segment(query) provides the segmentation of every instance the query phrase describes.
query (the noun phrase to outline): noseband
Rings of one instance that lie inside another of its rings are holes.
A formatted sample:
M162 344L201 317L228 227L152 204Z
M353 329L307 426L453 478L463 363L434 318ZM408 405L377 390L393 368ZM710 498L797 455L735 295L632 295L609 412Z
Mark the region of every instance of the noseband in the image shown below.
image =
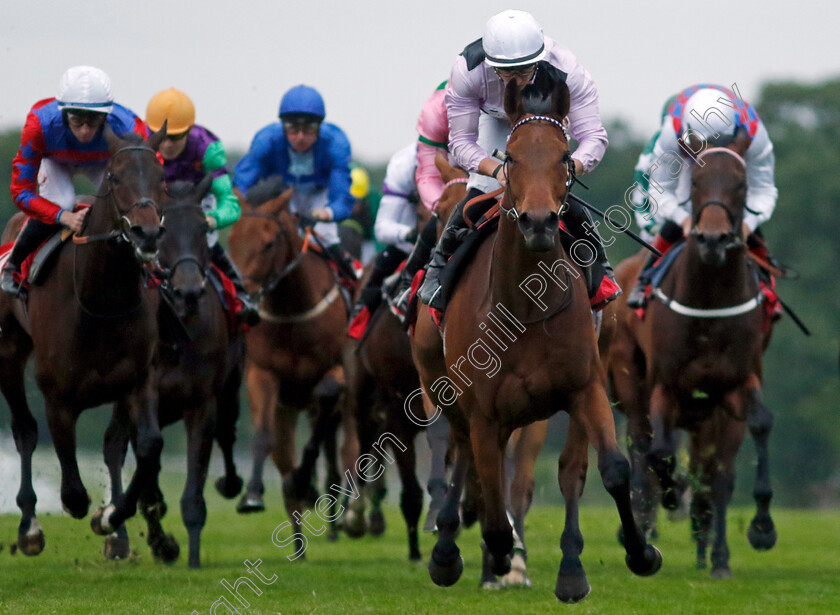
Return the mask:
M500 211L514 221L518 221L520 217L519 213L516 209L516 196L511 192L508 172L508 167L512 159L506 151L503 162L505 175L508 179L505 188L505 197L500 205ZM568 139L565 128L561 122L551 117L539 115L534 115L521 119L512 127L511 132L508 138L508 142L518 128L527 123L537 121L544 121L548 122L561 130L567 143ZM562 203L557 212L558 216L562 215L568 207L568 194L571 186L575 180L574 163L568 150L563 159L567 166L566 194ZM511 202L510 207L504 207L504 202Z

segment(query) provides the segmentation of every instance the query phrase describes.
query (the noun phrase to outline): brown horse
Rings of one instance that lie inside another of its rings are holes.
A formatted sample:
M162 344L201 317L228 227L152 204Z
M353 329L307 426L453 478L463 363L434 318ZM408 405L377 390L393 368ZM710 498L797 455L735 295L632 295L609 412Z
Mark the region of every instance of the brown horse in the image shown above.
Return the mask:
M747 536L755 549L765 550L775 545L776 533L769 511L771 496L766 448L773 417L761 402L762 354L769 342L770 330L755 267L751 265L741 233L746 191L746 171L740 150L716 148L707 150L693 172L691 192L693 227L642 321L624 306L619 306L616 335L609 357L610 374L621 409L628 415L628 436L633 464L634 507L644 528L655 528L656 489L661 487L663 504L669 509L677 507L680 484L675 477L676 428L690 431L690 473L700 485L692 492L691 515L699 567L706 567L706 549L714 523L714 537L711 557L713 578L730 577L728 546L726 542L726 511L734 485L734 463L747 427L754 437L759 455L755 492L757 511ZM639 270L640 258L634 257L617 268L621 281L630 283ZM655 473L659 484L650 482Z
M224 497L235 498L242 486L242 480L236 475L232 457L236 421L239 411L238 393L244 358L244 338L231 324L217 293L207 289L211 266L206 236L207 224L200 202L211 186L212 174L197 185L187 182L176 182L167 187L168 197L163 204L167 233L160 245L160 262L163 291L170 297L161 307L159 418L161 428L183 419L187 430L187 479L181 502L182 518L189 535L189 567L200 568L200 534L206 520L206 506L203 494L214 434L219 441L225 457L226 475L217 481L217 487ZM141 495L140 507L148 525L147 541L156 559L172 562L180 551L173 536L165 534L160 522L167 508L156 482ZM120 475L131 426L117 423L122 414L117 411L106 435L105 450L112 481L113 499L120 497ZM109 542L110 556L127 556L128 541L125 535L122 542Z
M520 93L514 82L505 92L505 107L513 127L508 143L508 184L497 234L481 246L451 298L443 324L443 353L427 318L419 319L412 348L428 405L442 408L450 422L457 446L452 485L438 519L439 537L428 567L434 583L447 586L458 580L464 565L454 538L459 524L457 503L473 458L483 496L482 533L494 574L507 574L515 541L505 508L504 448L514 429L548 418L562 408L570 413L569 434L559 462L558 480L567 505L566 525L560 542L563 553L555 593L560 600L570 602L581 600L591 591L580 560L583 542L578 523L578 502L583 488L589 441L597 448L599 469L608 492L615 498L626 536L627 565L635 574L652 575L662 564L657 548L647 545L632 516L629 491L629 465L618 448L610 406L605 393L592 316L583 277L571 260L559 238L558 221L566 202L572 161L561 121L569 110L569 92L564 83L556 83L552 92L542 92L530 84ZM552 279L543 281L542 306L527 296L520 287L543 273ZM501 361L490 343L505 353Z
M25 554L40 554L45 540L35 513L36 498L31 483L31 456L37 440L37 428L24 398L23 369L30 353L34 351L36 380L45 398L47 420L62 470L61 495L63 506L75 519L87 516L90 500L79 475L76 459L75 425L82 410L117 400L138 433L137 468L124 495L94 516L90 524L97 533L110 534L135 512L140 491L158 474L162 441L157 419L157 373L155 358L158 334L156 292L148 287L145 265L155 257L162 232L158 204L164 193L164 172L155 152L165 134L165 127L146 142L133 134L118 139L108 127L104 129L110 152L103 183L87 217L83 234L53 257L49 275L30 285L28 303L5 296L0 299L0 356L0 386L12 412L12 428L21 459L22 474L18 501L22 514L17 543ZM18 223L10 222L2 239L12 239L8 231Z
M303 496L292 478L295 467L295 435L298 412L317 401L318 415L314 429L320 433L333 415L343 389L344 379L340 365L348 314L334 273L323 257L304 249L304 239L299 236L295 221L288 208L292 192L288 191L257 206L244 202L241 218L234 226L229 238L232 257L241 270L248 289L259 297L262 322L246 333L246 379L252 418L256 431L253 446L253 473L238 509L242 512L264 509L262 473L264 460L270 453L284 480L286 508L298 533L300 529L299 517ZM351 467L358 454L355 422L345 417L344 426L345 439L342 452L345 467Z
M356 417L361 453L370 453L381 434L393 434L406 449L391 444L402 485L400 505L408 530L409 560L418 561L422 558L419 548L418 523L422 510L423 494L416 475L416 460L414 440L423 427L425 416L414 422L405 412L406 399L419 387L419 378L411 357L411 347L403 325L383 300L375 311L361 340L348 339L344 351L344 367L347 379L346 412ZM446 186L438 204L439 211L448 213L464 196L467 173L449 165L445 157L439 155L436 162ZM364 534L364 499L359 497L344 518L344 529L353 537ZM381 526L381 512L378 508L379 500L373 497L374 508L370 523L372 527ZM427 210L421 203L418 207L418 231L430 220Z

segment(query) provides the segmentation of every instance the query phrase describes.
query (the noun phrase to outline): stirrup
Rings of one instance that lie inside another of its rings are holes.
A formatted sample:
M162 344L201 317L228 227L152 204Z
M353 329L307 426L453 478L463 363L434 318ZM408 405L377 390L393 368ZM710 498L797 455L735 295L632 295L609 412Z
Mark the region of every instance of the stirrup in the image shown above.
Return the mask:
M19 271L17 271L11 266L7 264L0 272L0 290L5 293L16 297L20 295L21 290L21 286L15 279L15 274L20 275Z

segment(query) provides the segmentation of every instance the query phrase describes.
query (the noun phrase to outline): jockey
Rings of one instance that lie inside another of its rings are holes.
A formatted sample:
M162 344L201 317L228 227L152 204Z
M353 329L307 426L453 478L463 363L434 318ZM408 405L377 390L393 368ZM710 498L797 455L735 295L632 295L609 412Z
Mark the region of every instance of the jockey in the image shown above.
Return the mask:
M448 153L449 129L445 100L447 81L443 81L424 104L417 122L416 129L418 133L415 180L417 193L421 202L430 212L435 213L438 202L444 190L444 183L435 163L436 155L441 152ZM437 240L437 217L432 217L422 230L391 293L395 300L395 307L400 314L406 313L411 283L416 273L426 265Z
M164 161L164 166L167 182L186 181L196 184L209 172L214 176L210 193L201 201L209 228L207 238L212 262L232 281L242 306L239 317L244 324L252 326L259 322L258 311L250 300L238 270L218 241L218 230L230 226L240 218L240 208L238 200L233 193L231 181L226 168L226 156L224 146L216 136L204 127L195 124L195 109L192 101L186 94L172 87L156 94L148 103L145 120L152 131L159 131L167 122L167 134L159 149Z
M349 217L354 205L354 199L350 192L351 182L350 168L351 150L348 139L338 126L324 121L325 107L322 97L314 88L300 84L286 92L281 101L279 113L280 122L268 125L256 134L249 150L235 167L234 184L243 194L260 180L275 175L281 175L286 184L295 187L290 206L293 213L303 214L317 221L313 229L321 238L327 253L346 279L355 280L355 273L339 243L337 223Z
M10 191L15 205L29 217L17 238L13 249L0 275L0 290L16 296L20 291L21 266L24 260L62 225L80 233L88 208L74 212L76 195L73 183L73 175L84 175L98 188L102 180L109 152L103 130L106 122L118 137L132 131L145 137L149 135L146 126L132 111L114 102L110 78L101 70L88 66L76 66L67 70L60 80L57 98L48 98L35 103L28 115L22 132L20 149L13 161Z
M639 163L647 168L644 174L650 184L640 199L639 190L634 191L634 204L637 209L637 220L654 221L653 230L659 228L654 244L663 253L688 233L692 224L690 193L691 176L696 156L707 147L730 147L738 140L747 144L744 160L746 164L747 187L746 210L741 231L751 249L768 258L758 226L771 218L779 192L774 183L774 152L767 130L753 107L727 88L710 84L699 84L687 88L675 96L669 104L650 155ZM628 298L628 307L644 308L646 288L650 284L653 265L658 258L651 255ZM680 162L679 170L675 170L673 161Z
M463 206L470 199L507 184L505 167L490 157L495 148L504 151L510 128L503 101L505 87L513 79L521 88L539 75L552 80L564 80L569 89L571 106L568 116L570 136L579 143L572 157L577 175L591 172L601 160L608 144L607 135L599 117L597 89L590 76L569 50L544 35L541 28L532 15L523 11L507 10L491 18L486 24L483 38L468 45L456 60L451 72L450 87L445 96L450 131L449 148L456 162L471 173L466 198L453 212L435 249L419 294L422 301L441 311L444 307L438 280L443 267L460 242L460 231L465 225L462 214ZM600 308L620 294L600 240L595 242L596 258L592 278L602 284L591 300L593 308ZM587 211L570 202L570 208L562 218L567 228L576 237L583 238L592 224Z
M366 310L369 317L375 310L381 301L383 280L395 270L411 251L414 243L418 236L416 207L419 202L415 173L417 166L417 143L415 142L395 153L388 164L383 187L383 194L375 221L374 230L376 240L386 246L375 258L370 276L353 311L354 318Z

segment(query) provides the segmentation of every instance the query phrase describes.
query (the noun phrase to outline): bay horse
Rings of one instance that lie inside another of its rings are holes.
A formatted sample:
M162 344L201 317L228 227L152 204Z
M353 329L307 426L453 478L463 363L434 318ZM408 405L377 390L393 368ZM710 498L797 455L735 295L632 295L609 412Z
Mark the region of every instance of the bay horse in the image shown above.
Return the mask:
M419 378L412 359L409 339L402 323L392 312L387 302L383 301L373 313L365 333L360 340L348 338L345 346L343 363L346 376L346 412L356 418L361 454L370 454L380 434L393 434L407 449L391 446L402 484L400 507L407 527L410 561L419 561L422 557L419 547L418 525L423 503L423 491L416 477L416 455L414 441L422 426L423 416L419 423L410 419L405 410L406 399L419 387ZM446 188L438 201L438 211L445 216L466 194L467 173L450 165L443 155L435 159ZM343 527L351 537L364 535L364 498L358 498L349 508L343 521ZM430 219L430 212L419 203L417 227L419 232ZM374 509L369 525L376 527L384 522L374 500Z
M513 81L505 91L505 110L513 126L507 148L507 174L509 178L498 229L492 240L484 241L454 291L442 324L443 353L426 309L421 311L412 345L429 413L442 410L449 420L456 443L455 466L447 500L438 517L439 536L428 566L431 578L437 585L451 585L459 579L464 565L454 538L459 525L458 502L472 460L483 492L482 533L494 575L509 572L514 541L505 506L504 448L513 430L546 419L562 409L570 414L569 432L559 462L558 479L566 504L565 528L560 542L563 555L554 592L559 600L571 603L582 599L591 591L580 559L583 543L578 521L578 505L585 477L589 441L598 451L598 465L606 489L615 500L625 532L626 565L636 574L651 575L661 567L661 553L646 541L633 519L629 490L629 464L618 448L610 405L607 399L584 278L562 245L558 225L571 181L571 158L562 123L569 110L569 89L560 81L547 93L530 84L521 91ZM523 292L520 285L541 271L540 263L550 272L565 271L555 284L547 281L542 298L546 311ZM509 328L496 326L491 342L504 349L504 360L496 360L484 336L490 322L502 322L498 312L509 316ZM514 340L501 340L506 330ZM467 356L474 369L467 372Z
M87 216L82 235L51 257L49 275L30 284L27 302L6 296L0 297L0 357L0 386L12 412L12 429L21 460L21 484L17 499L22 514L17 543L24 554L35 555L42 551L46 540L35 514L36 497L31 484L31 456L37 441L37 427L24 398L23 371L30 353L34 353L36 381L45 398L47 421L61 468L61 500L66 511L76 519L86 517L91 500L81 480L76 459L75 425L82 410L117 400L138 434L137 467L124 495L94 515L90 524L97 534L110 534L134 514L140 492L158 473L162 441L157 419L157 292L147 284L146 265L155 258L162 231L158 205L164 194L164 169L155 152L165 135L165 126L146 141L132 133L119 138L106 125L104 134L110 154L101 188ZM4 242L13 239L9 231L20 223L12 219L3 235Z
M676 508L680 485L675 477L678 428L689 432L690 475L700 486L693 490L690 512L699 568L706 568L707 545L713 532L711 556L712 578L731 577L726 532L726 511L734 486L734 461L748 427L755 441L759 457L754 495L758 509L748 531L749 542L758 550L771 549L777 539L769 508L772 492L769 477L767 445L773 417L761 401L762 355L770 340L769 316L765 312L756 268L751 264L741 230L746 200L746 168L738 141L733 148L709 148L700 156L691 178L692 229L648 307L643 321L624 306L619 306L616 339L611 350L609 370L621 408L628 416L628 436L634 468L634 507L646 528L655 527L656 489L660 488L665 508ZM637 274L640 260L636 258L621 264L617 271L623 284Z
M239 413L238 391L241 383L244 358L244 338L228 314L212 284L208 284L212 266L206 236L208 228L201 201L209 190L213 177L210 173L198 184L177 181L167 186L167 197L162 204L167 232L160 245L159 265L162 289L171 298L161 305L159 355L160 367L158 420L162 428L183 419L187 432L187 478L181 502L182 519L187 529L189 540L189 567L200 568L200 536L207 514L203 492L214 437L219 440L225 459L226 474L217 481L216 487L224 497L235 498L242 486L242 479L237 476L232 457L236 419ZM140 506L148 525L147 540L156 558L168 562L177 558L180 550L173 536L165 534L160 522L167 508L156 482L141 495ZM120 495L120 475L130 429L115 423L123 415L117 411L106 435L105 452L110 472L114 500ZM122 550L127 551L128 543L125 535ZM112 554L117 544L109 544Z
M340 364L347 323L347 306L341 295L336 277L325 259L304 247L304 239L298 234L296 222L288 208L292 193L290 189L264 203L252 205L242 199L242 214L229 236L231 254L241 271L247 288L259 298L262 321L246 333L246 362L245 373L252 418L255 428L252 475L238 509L241 513L264 509L262 472L265 459L270 453L284 481L284 500L296 532L300 531L299 515L304 499L311 498L309 469L295 473L295 436L298 411L317 405L318 411L313 431L327 439L329 430L344 387L344 375ZM345 468L351 468L359 454L355 422L343 412L344 441L341 453ZM341 476L330 476L334 484L341 485Z

